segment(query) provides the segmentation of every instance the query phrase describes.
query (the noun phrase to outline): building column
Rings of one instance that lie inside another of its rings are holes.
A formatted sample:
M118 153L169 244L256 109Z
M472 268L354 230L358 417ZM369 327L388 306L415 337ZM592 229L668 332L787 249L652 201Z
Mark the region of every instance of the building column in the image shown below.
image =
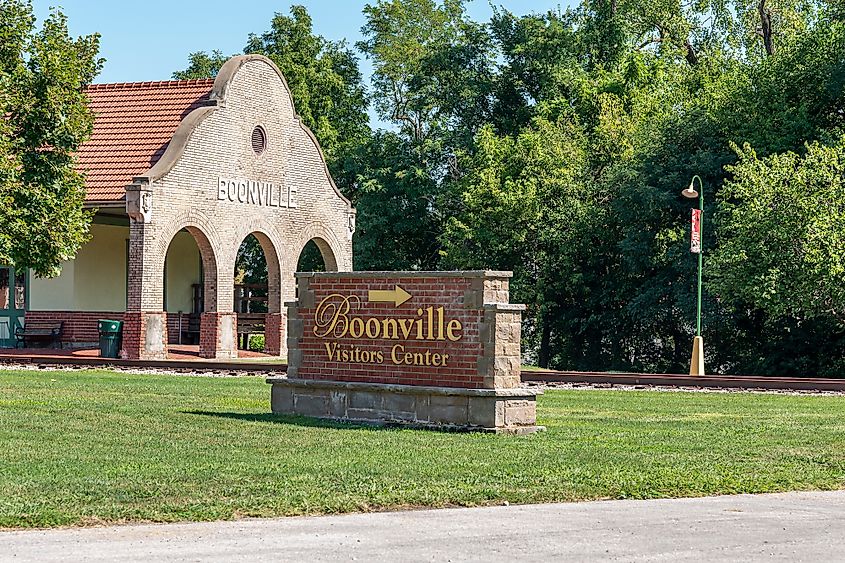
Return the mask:
M238 358L237 335L237 313L208 312L201 314L200 333L200 345L199 354L201 358L218 359L234 359Z
M166 313L161 310L163 305L163 271L161 271L163 260L146 241L149 224L133 219L130 224L129 256L127 290L127 310L124 315L124 321L122 341L122 355L129 359L154 360L167 359L168 350L167 325Z
M267 313L265 316L265 337L264 352L269 355L281 357L287 357L286 324L286 318L285 313Z

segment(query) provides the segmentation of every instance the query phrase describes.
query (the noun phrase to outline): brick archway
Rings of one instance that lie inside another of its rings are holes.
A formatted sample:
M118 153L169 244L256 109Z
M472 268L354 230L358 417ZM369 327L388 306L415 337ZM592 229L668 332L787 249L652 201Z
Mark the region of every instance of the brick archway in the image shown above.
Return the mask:
M306 242L300 250L299 255L300 259L307 245L307 244L313 242L318 249L322 258L326 271L338 271L337 260L328 242L319 237L315 237Z
M127 311L125 317L123 349L128 358L166 359L168 351L168 325L164 302L165 261L172 243L178 233L184 230L191 235L198 248L203 268L203 305L200 317L200 356L207 358L225 357L230 358L237 355L231 312L219 313L220 301L221 274L219 256L215 250L221 247L220 239L211 223L203 214L193 210L179 215L159 232L153 244L146 243L147 233L145 223L133 222L130 228L130 257L139 257L130 261ZM228 276L231 282L231 271Z
M203 282L203 303L202 312L216 312L218 307L217 296L217 287L218 265L213 246L206 235L200 228L188 225L178 231L172 235L163 256L163 260L161 266L161 271L164 275L166 256L177 234L183 230L187 231L191 235L198 248L201 259L203 271L202 284Z
M264 352L274 356L286 356L286 315L283 310L282 303L285 292L282 286L282 273L281 257L277 246L272 237L276 235L273 229L261 226L240 238L239 248L248 237L253 236L258 242L262 250L266 265L267 273L267 312L263 314L264 330ZM255 314L250 314L247 320L241 319L238 323L238 327L256 321ZM236 314L241 316L239 309Z
M335 235L334 232L321 222L312 222L303 231L299 238L296 248L297 249L296 258L297 262L303 250L308 243L313 241L318 248L320 252L327 271L352 271L351 254L347 260L343 260L344 255L341 251L342 246ZM295 271L296 263L293 264Z
M274 336L265 339L271 353L285 355L286 303L295 299L296 290L294 272L300 251L311 239L318 246L328 270L352 271L352 238L355 228L355 210L333 183L317 140L296 115L288 86L272 61L257 55L235 57L223 65L206 97L190 97L190 102L200 104L182 117L165 150L152 167L134 178L126 190L126 207L130 220L129 291L126 322L136 334L134 356L153 359L167 354L155 330L167 318L163 310L162 268L170 241L181 228L190 231L200 249L206 275L201 336L201 356L227 359L237 357L238 324L234 304L234 267L239 246L249 234L257 236L268 264L268 318L265 325ZM266 146L258 152L249 140L257 124L264 130ZM182 83L172 85L173 95L182 94Z

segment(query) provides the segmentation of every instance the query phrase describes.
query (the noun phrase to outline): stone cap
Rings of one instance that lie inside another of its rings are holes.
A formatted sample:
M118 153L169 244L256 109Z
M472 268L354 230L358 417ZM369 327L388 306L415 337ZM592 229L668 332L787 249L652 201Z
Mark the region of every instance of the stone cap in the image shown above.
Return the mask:
M442 387L356 382L347 382L326 380L298 379L283 376L266 377L267 384L286 386L307 387L318 389L352 389L360 391L374 390L391 392L403 394L433 394L449 396L507 397L535 397L543 394L542 389L530 388L505 388L499 389Z
M527 309L527 305L523 304L497 303L487 303L483 305L484 310L509 311L523 311Z
M513 273L509 271L479 270L471 271L363 271L341 272L295 272L296 278L311 278L315 277L328 278L340 278L352 276L364 278L393 278L398 277L415 278L448 277L477 278L512 278Z

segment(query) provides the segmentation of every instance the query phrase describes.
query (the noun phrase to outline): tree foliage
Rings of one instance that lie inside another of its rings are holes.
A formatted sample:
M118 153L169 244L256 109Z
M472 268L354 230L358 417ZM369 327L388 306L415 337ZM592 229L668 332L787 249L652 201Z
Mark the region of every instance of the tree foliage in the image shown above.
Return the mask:
M102 63L98 57L99 37L94 35L73 39L68 33L66 17L58 10L52 10L40 29L36 28L31 5L17 0L3 0L0 4L0 117L0 191L0 263L13 264L17 269L32 268L38 276L57 276L62 261L71 259L86 240L91 214L83 209L84 195L84 178L75 168L74 152L90 134L93 120L83 89L98 73Z
M776 318L808 318L829 316L845 326L845 204L842 195L845 185L845 137L832 147L815 143L809 144L803 157L790 151L761 158L747 145L738 150L739 162L726 168L732 175L720 191L720 234L723 238L713 263L713 286L719 293L741 303L753 305Z

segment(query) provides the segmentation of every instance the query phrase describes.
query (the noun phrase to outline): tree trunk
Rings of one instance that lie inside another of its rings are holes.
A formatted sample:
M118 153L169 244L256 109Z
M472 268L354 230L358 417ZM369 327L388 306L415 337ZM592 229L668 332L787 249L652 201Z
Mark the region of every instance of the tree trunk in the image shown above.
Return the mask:
M687 61L690 66L695 66L698 64L699 60L698 56L694 48L688 38L685 42L686 52L685 57Z
M548 368L550 359L550 336L551 332L550 319L551 315L544 312L541 318L541 338L538 359L538 366L544 368Z
M760 0L758 6L758 11L760 15L761 23L761 28L760 35L762 36L765 49L768 56L774 55L775 49L773 39L773 31L772 26L771 11L766 8L766 0Z

